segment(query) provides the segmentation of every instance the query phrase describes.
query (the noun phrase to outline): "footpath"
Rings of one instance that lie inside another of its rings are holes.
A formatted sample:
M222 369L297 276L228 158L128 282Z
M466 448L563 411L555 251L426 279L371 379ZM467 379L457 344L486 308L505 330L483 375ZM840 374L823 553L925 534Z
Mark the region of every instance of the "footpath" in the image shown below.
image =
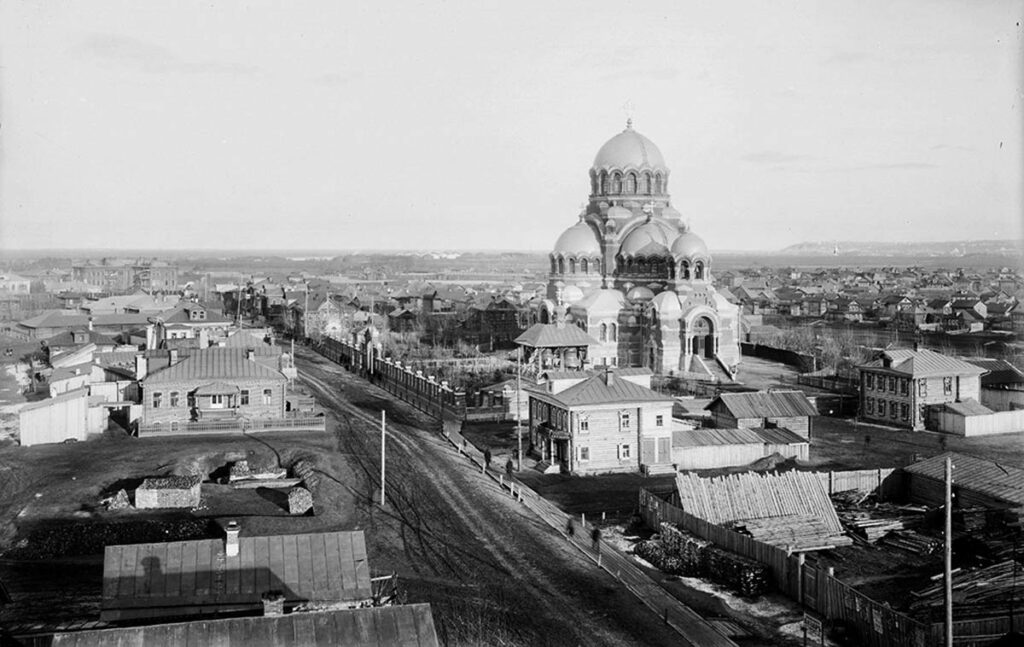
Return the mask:
M736 643L721 633L710 623L655 582L624 554L615 547L600 540L596 542L592 539L595 526L567 514L516 479L499 470L485 468L484 454L460 434L461 421L445 419L443 423L443 435L456 449L500 487L526 506L554 529L566 536L568 541L589 559L610 574L681 635L685 643L694 647L737 647ZM568 534L571 519L573 532Z

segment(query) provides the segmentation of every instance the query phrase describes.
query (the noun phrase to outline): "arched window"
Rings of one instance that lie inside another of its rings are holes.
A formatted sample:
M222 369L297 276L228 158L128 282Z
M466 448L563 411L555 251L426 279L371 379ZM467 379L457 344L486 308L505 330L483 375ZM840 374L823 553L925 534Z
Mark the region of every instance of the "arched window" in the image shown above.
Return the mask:
M700 280L704 279L704 263L698 260L695 264L695 279Z
M575 258L571 258L570 260L569 258L569 270L570 274L575 274L576 272L576 262Z
M565 266L564 259L560 258L558 260L558 273L560 274L564 274L565 272Z
M607 324L603 323L600 325L599 340L606 343L608 335L608 328Z
M690 280L690 266L688 261L684 260L680 266L680 275L682 279L686 280Z
M631 172L626 175L626 188L625 192L629 194L635 194L637 191L637 178L635 173Z
M588 259L584 258L585 259L581 259L581 272L585 274L589 273L589 264Z
M608 175L606 171L601 171L600 178L600 194L604 195L608 194L609 190Z
M591 193L595 195L598 191L598 181L596 173L591 173Z
M642 174L640 183L639 192L643 194L651 194L651 175L648 171Z
M637 271L640 273L646 273L647 269L647 263L645 259L642 258L637 261Z
M663 178L661 173L656 173L654 179L654 194L663 194Z
M556 273L557 269L556 260L555 258L551 258L551 273Z
M614 322L610 326L610 337L611 341L617 341L617 326Z
M615 172L612 176L612 194L620 194L622 191L622 181L621 176L619 172Z

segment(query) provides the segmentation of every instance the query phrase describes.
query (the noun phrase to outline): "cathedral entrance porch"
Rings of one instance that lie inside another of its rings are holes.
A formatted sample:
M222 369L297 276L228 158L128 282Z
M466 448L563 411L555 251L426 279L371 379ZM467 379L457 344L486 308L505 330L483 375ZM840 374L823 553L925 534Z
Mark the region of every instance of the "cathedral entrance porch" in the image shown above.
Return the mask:
M716 355L716 342L714 332L714 324L706 317L700 317L694 321L691 342L691 353L696 356L708 359L714 359Z

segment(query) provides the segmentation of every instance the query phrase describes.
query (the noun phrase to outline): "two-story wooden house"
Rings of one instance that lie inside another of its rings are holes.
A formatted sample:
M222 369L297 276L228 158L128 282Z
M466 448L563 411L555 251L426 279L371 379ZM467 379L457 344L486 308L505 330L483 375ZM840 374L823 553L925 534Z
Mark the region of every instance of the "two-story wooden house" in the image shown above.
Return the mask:
M885 351L874 361L860 367L860 413L864 420L916 430L925 429L928 422L928 407L932 406L980 398L980 376L987 371L967 362L927 350L894 349Z
M531 445L543 460L560 467L562 471L584 474L643 471L647 473L673 472L671 422L673 399L652 390L643 384L650 379L650 373L631 375L610 368L596 373L579 372L579 379L567 379L563 373L553 377L529 392L529 428Z

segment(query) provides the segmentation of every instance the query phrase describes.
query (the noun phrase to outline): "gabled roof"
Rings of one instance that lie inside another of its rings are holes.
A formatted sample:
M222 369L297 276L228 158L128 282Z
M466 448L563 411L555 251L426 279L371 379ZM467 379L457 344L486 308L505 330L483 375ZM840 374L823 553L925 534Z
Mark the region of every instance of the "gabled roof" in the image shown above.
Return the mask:
M556 394L544 393L544 395L568 407L574 406L629 403L638 402L674 402L673 398L664 395L616 375L614 371L609 371L613 377L609 385L605 372L590 377Z
M971 364L989 372L981 377L981 382L982 386L992 386L1003 385L1024 384L1024 373L1008 362L1004 360L996 359L982 359L967 359L966 361Z
M562 324L546 324L536 323L515 339L515 343L521 345L533 348L547 348L576 347L597 345L601 343L577 326Z
M174 365L153 373L146 377L142 382L147 385L161 383L200 380L250 379L264 379L286 381L285 376L278 371L266 367L254 361L246 359L246 349L213 347L195 352L185 359Z
M947 452L903 468L905 472L944 482L945 474L945 458L949 455L952 459L954 481L958 487L973 490L1018 505L1024 505L1024 469L1007 464L994 462L968 455L951 452Z
M53 347L71 346L88 343L92 343L98 346L116 346L117 342L109 336L93 330L77 328L73 330L67 330L51 337L45 339L48 346ZM74 341L75 334L85 337L84 341Z
M934 377L950 375L981 375L985 370L967 362L925 349L915 351L906 349L891 349L883 352L881 358L860 367L873 369L882 368L917 378L924 377Z
M725 407L734 418L801 417L818 415L817 411L802 391L759 391L757 392L723 393L714 398L704 409L711 410L720 405Z

